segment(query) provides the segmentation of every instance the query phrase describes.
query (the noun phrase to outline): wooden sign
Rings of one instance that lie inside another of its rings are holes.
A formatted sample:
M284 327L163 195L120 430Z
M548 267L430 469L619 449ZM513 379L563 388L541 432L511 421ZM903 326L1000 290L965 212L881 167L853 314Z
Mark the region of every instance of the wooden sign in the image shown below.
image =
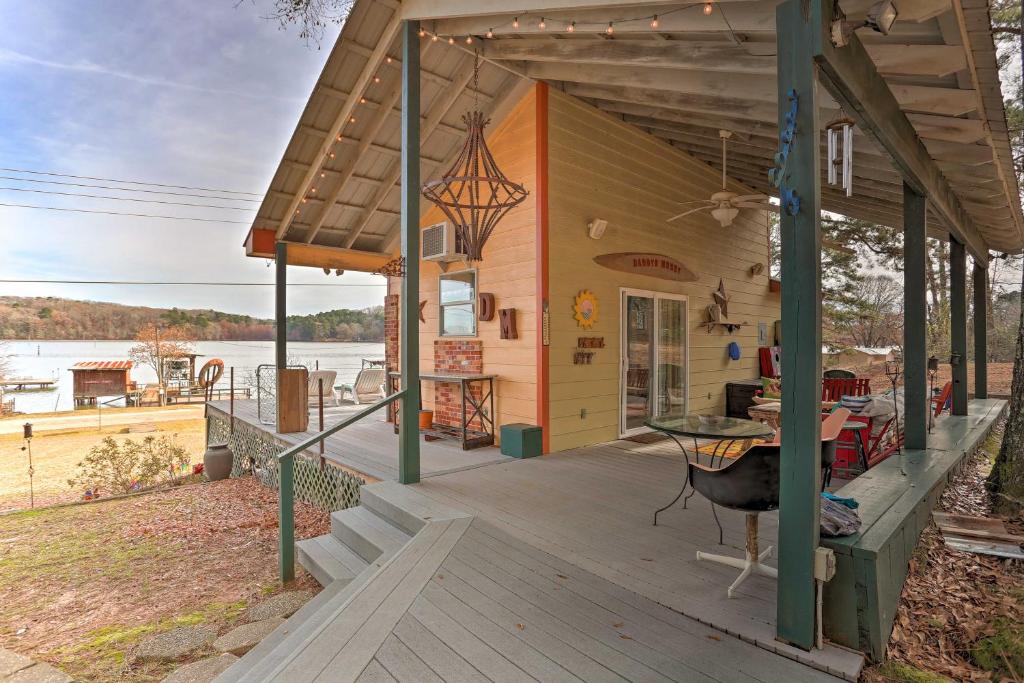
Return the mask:
M490 321L493 319L495 311L495 298L493 293L479 293L479 308L478 317L480 321Z
M625 252L600 255L593 258L596 263L610 269L638 275L642 275L680 282L698 281L698 276L687 266L676 259L665 255L653 253L643 253Z
M501 309L498 311L500 324L500 339L518 339L518 335L516 323L516 309L511 308L507 309Z

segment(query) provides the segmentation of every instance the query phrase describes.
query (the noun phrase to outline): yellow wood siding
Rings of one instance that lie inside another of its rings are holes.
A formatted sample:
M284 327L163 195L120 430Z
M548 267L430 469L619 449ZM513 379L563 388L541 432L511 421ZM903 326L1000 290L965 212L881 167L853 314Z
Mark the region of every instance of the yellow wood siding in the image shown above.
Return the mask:
M664 219L681 211L677 202L704 199L720 188L720 173L664 143L576 99L551 90L549 118L550 302L551 320L550 381L551 451L556 451L617 438L619 430L620 288L625 287L688 295L689 411L724 414L724 383L729 380L758 377L757 322L772 324L780 315L780 296L769 292L767 270L753 277L750 266L769 263L765 213L745 210L728 229L703 212L668 225ZM618 252L654 252L677 258L699 275L699 282L682 283L610 270L594 263L593 256ZM699 324L721 277L730 296L729 320L752 323L733 335L719 329L709 334ZM574 296L585 288L595 293L601 306L597 324L589 331L578 327L573 317ZM596 350L592 365L573 365L573 356L579 336L603 336L607 347ZM609 221L604 237L596 242L587 236L587 223L597 217ZM744 352L740 361L729 361L726 346L736 340ZM745 193L750 190L732 182L730 188Z
M483 249L483 260L473 265L478 271L478 292L494 293L496 309L515 308L519 339L502 341L497 311L492 321L477 321L477 339L482 340L484 372L498 375L495 400L496 424L522 422L538 424L536 401L536 207L535 200L536 160L536 92L532 89L503 121L493 124L487 135L488 144L499 166L512 181L522 183L531 194L525 201L507 214L494 231ZM427 302L424 312L425 322L420 323L420 367L425 371L433 370L433 347L439 331L439 309L438 278L442 268L434 262L421 262L420 299ZM442 221L444 217L440 209L432 208L420 219L423 227ZM432 406L434 394L432 384L424 384L424 406ZM449 264L448 273L466 268L462 262Z

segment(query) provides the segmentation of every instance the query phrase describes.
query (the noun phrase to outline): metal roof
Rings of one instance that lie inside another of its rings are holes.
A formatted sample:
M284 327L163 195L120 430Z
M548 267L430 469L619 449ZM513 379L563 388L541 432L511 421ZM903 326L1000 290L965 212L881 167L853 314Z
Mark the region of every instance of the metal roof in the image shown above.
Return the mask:
M130 370L133 366L133 362L129 360L121 360L119 361L81 361L70 367L69 370L74 371L90 371L113 370Z
M774 194L766 174L778 145L775 66L775 0L721 0L706 17L698 4L561 11L541 12L519 13L514 27L512 12L423 22L429 33L422 40L422 178L435 177L457 153L465 129L459 117L476 101L498 121L529 84L541 79L719 169L718 128L734 130L729 152L729 175L756 190ZM308 102L253 225L276 230L279 239L391 254L398 245L400 157L400 4L394 0L357 0ZM903 0L895 27L887 37L867 30L858 32L877 68L940 169L987 250L1014 252L1024 249L1024 225L1010 147L987 6L984 0ZM857 131L855 138L853 197L822 183L823 210L889 225L902 226L902 178L873 140ZM842 114L838 106L822 88L822 125ZM951 227L929 210L929 234L946 240ZM848 17L863 16L872 0L840 0ZM483 56L478 90L470 89L474 49ZM652 29L646 10L660 15L657 30ZM609 20L616 20L614 36L604 32Z

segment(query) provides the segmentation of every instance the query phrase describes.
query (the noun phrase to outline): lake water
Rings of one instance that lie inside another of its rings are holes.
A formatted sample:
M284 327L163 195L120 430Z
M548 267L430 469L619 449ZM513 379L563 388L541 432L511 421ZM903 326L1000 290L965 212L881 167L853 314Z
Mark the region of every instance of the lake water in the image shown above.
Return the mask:
M25 413L73 410L72 379L68 368L80 361L127 360L132 341L7 341L5 352L10 355L10 376L55 379L57 384L52 390L8 392L8 397L15 397L16 409ZM337 371L337 384L353 382L360 368L362 359L383 359L384 343L310 342L288 342L289 362L314 367L318 362L320 369ZM197 369L210 358L218 358L224 361L225 373L218 386L228 387L228 368L235 367L236 384L241 385L254 375L257 365L274 363L274 343L266 341L251 342L237 341L202 341L194 344L194 351L202 355L197 360ZM135 365L130 377L140 385L155 382L156 377L152 367Z

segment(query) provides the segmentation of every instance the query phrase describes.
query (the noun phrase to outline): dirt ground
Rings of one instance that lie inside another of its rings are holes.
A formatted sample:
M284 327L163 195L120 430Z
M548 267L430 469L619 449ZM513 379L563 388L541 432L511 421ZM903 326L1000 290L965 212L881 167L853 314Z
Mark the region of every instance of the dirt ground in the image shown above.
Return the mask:
M212 483L190 485L153 493L86 504L0 515L0 646L58 666L77 680L91 682L160 680L175 665L148 665L136 669L129 664L131 648L144 636L179 625L209 623L224 629L241 619L245 609L277 591L277 546L276 493L248 477ZM329 516L296 503L296 537L303 538L328 532ZM299 568L298 588L316 588L316 583Z
M932 524L924 532L915 551L903 591L887 653L887 661L864 671L863 683L905 682L910 683L941 683L947 681L1020 681L1024 662L1024 566L997 558L952 550L946 547L937 528ZM944 511L966 515L991 516L991 503L983 484L1001 440L997 432L963 469L943 494L940 507ZM1007 520L1007 528L1018 528L1016 520Z
M873 394L892 389L890 381L886 376L884 362L880 361L866 364L853 364L838 360L829 362L824 364L825 369L832 368L839 368L851 370L859 376L865 376L871 378L871 386ZM990 396L1009 396L1012 377L1013 363L988 363L988 387ZM951 380L951 366L947 363L940 363L938 372L935 381L935 388L940 390L946 382ZM970 394L974 394L974 363L968 363L968 385Z
M37 507L78 500L83 492L69 488L68 481L75 473L77 465L93 446L97 445L108 435L120 443L128 439L140 441L149 435L174 435L179 443L186 448L194 463L201 462L205 446L205 422L201 419L151 423L154 430L144 433L130 433L127 426L108 426L101 430L94 426L87 429L71 429L36 432L31 445L34 473L35 503ZM30 503L27 451L21 450L25 443L20 434L2 434L0 438L0 512L13 509L27 509Z

